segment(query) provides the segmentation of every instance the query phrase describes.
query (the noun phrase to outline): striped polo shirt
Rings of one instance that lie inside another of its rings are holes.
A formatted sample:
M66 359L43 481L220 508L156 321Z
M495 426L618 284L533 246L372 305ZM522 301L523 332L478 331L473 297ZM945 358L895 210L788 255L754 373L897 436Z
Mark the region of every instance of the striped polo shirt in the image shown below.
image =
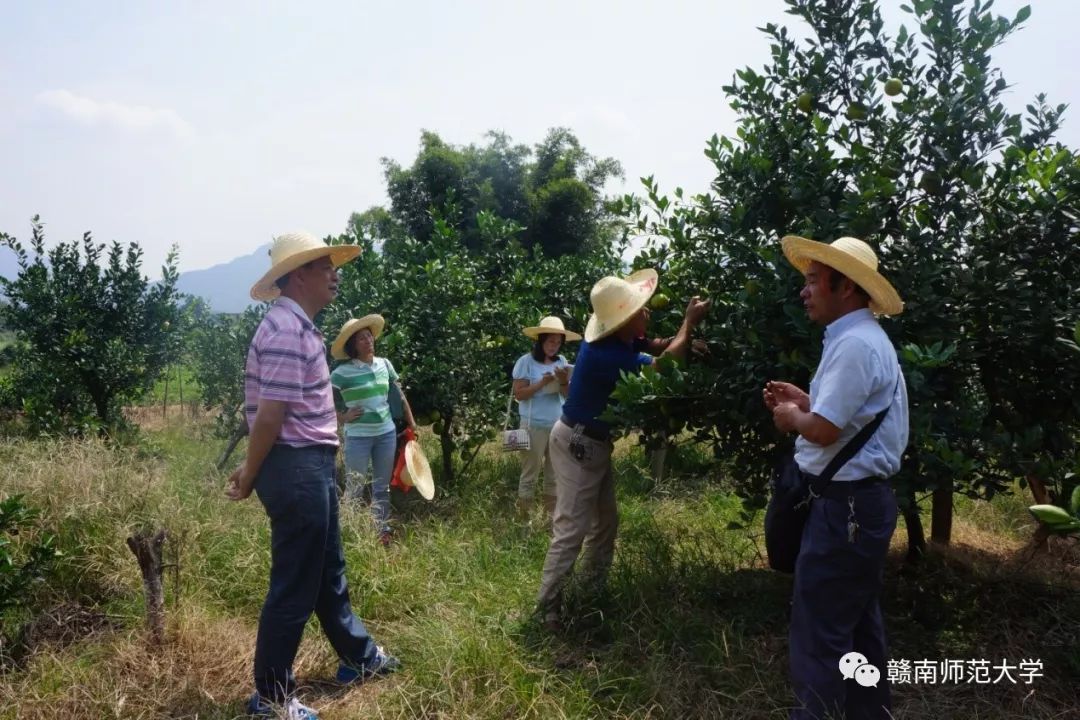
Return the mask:
M259 399L288 402L285 418L276 443L299 447L318 445L338 445L336 416L323 336L295 301L281 296L272 305L257 328L248 351L245 375L245 407L249 431L253 426Z
M343 412L348 408L360 407L364 410L360 416L345 425L345 436L373 437L395 431L388 399L389 383L397 381L398 376L390 361L383 358L374 357L371 365L355 358L340 365L331 373L331 383L334 389L339 411Z

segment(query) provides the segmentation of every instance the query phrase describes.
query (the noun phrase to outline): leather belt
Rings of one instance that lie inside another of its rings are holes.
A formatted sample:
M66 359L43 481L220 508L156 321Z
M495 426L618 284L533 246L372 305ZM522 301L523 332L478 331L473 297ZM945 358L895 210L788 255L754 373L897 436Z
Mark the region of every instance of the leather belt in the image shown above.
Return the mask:
M863 490L875 484L886 482L885 479L877 477L870 477L854 481L833 481L828 484L821 493L822 496L831 499L836 499L843 500L854 491L858 491Z
M574 430L591 439L603 442L610 440L610 431L605 429L587 425L583 423L575 422L563 414L560 419L561 422Z

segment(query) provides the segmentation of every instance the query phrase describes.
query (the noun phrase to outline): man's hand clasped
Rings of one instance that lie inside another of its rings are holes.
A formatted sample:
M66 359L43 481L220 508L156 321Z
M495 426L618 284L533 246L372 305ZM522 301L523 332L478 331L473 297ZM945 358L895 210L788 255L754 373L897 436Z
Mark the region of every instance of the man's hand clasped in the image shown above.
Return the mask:
M239 501L246 499L251 495L253 488L254 478L245 473L246 468L242 465L235 470L229 477L225 493L230 500Z
M790 383L778 381L769 381L763 390L763 400L766 408L772 412L775 427L782 432L795 432L799 412L809 412L809 396L801 389Z

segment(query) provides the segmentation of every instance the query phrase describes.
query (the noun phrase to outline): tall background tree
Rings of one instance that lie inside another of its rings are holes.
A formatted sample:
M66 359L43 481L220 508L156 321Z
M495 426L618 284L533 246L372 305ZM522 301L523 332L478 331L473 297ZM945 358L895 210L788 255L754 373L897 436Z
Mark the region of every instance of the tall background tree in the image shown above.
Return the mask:
M382 224L380 231L389 233L383 238L410 237L425 243L438 232L431 211L454 207L454 215L444 214L467 248L474 251L484 248L485 239L476 220L481 212L515 223L523 229L514 238L527 248L540 247L549 257L580 253L609 243L615 236L615 227L604 203L604 187L609 179L622 176L620 164L612 158L597 158L588 153L569 129L555 128L535 148L513 143L505 133L488 132L485 144L461 146L450 145L433 132L422 133L419 154L408 168L391 159L383 160L390 202L389 215L399 226L395 231ZM367 220L385 220L386 216L368 213Z
M379 311L388 321L378 352L392 359L401 374L413 408L422 424L430 424L442 444L442 480L451 482L458 463L466 463L503 422L513 361L529 347L519 330L546 314L558 313L575 327L584 327L590 286L597 278L620 268L623 245L603 194L605 182L622 173L617 161L592 157L569 130L556 127L534 148L514 143L503 133L489 132L483 145L453 146L429 131L422 134L419 154L407 168L389 159L384 161L390 208L374 207L350 217L345 234L329 241L358 243L366 248L359 259L343 268L339 299L319 320L325 333L332 337L348 317Z

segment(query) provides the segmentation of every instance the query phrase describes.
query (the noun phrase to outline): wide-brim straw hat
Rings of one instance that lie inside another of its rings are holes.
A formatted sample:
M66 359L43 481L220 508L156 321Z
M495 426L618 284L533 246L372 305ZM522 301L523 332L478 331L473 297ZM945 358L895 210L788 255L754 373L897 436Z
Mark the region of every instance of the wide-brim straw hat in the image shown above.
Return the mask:
M405 466L399 480L405 484L415 487L423 498L427 500L433 500L435 489L433 477L429 463L422 449L417 441L411 440L406 445L403 451L405 460Z
M878 259L872 248L864 241L851 237L842 237L828 244L796 236L785 236L782 240L783 251L790 263L805 275L812 261L817 261L834 269L843 274L864 290L871 298L869 309L877 315L897 315L903 312L904 303L895 289L878 271Z
M376 339L381 335L385 325L385 320L380 314L370 314L361 318L348 320L343 326L331 346L331 353L334 358L340 360L347 360L349 356L345 349L348 340L356 333L367 327Z
M361 248L356 245L338 245L330 246L306 232L290 232L275 238L270 249L271 269L252 286L250 293L251 298L258 301L269 302L280 296L280 290L275 283L283 276L307 263L324 256L329 256L334 266L338 267L354 259L359 255Z
M535 340L542 334L559 334L563 335L566 341L577 341L582 339L581 335L566 329L561 319L556 316L547 316L540 321L539 325L523 328L524 335Z
M658 279L656 271L652 269L642 269L625 278L604 277L593 286L590 295L593 312L588 321L584 335L586 342L594 342L616 331L628 322L644 307L656 290Z

